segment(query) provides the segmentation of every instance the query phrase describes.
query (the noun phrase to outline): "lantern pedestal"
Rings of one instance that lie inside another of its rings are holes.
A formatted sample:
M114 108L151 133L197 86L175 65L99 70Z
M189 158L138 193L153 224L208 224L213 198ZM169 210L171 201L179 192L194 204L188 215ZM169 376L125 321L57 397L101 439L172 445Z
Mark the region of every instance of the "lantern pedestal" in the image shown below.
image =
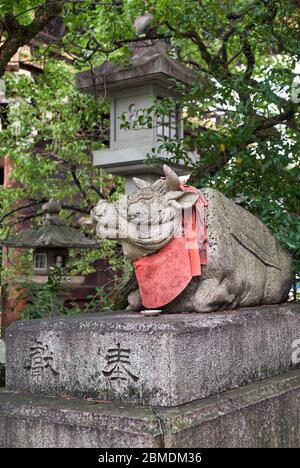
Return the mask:
M93 154L93 165L101 167L111 174L125 177L125 193L129 194L135 191L136 187L132 179L134 176L152 184L157 180L159 176L165 176L161 165L157 166L153 164L145 164L146 155L151 153L151 147L145 146L142 148L126 148L115 150L105 150L95 151ZM178 175L185 175L189 173L189 167L182 165L180 166L169 163L169 167L175 170ZM165 153L164 157L168 157Z

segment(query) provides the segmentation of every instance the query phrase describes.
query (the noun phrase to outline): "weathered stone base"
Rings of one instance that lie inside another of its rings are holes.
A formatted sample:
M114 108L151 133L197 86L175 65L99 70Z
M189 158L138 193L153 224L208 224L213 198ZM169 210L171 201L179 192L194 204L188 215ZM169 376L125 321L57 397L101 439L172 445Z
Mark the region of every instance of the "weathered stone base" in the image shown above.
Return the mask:
M256 307L209 314L167 314L157 317L144 317L137 313L121 312L70 317L58 317L46 320L18 321L8 328L6 335L6 385L9 390L25 393L82 398L88 396L95 399L165 407L176 406L288 372L295 367L292 360L294 342L300 337L300 304L288 304Z
M103 402L95 403L82 400L72 400L52 397L27 395L4 390L0 390L0 447L70 447L123 448L142 447L155 448L254 447L300 447L300 370L296 370L283 375L252 384L201 400L171 408L156 408Z

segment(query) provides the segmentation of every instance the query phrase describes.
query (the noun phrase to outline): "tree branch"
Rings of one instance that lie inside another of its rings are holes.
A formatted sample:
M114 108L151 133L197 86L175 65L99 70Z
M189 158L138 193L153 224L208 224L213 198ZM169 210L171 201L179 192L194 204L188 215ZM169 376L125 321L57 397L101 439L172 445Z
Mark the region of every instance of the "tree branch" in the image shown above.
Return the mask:
M44 203L40 201L35 201L28 204L21 206L18 207L11 210L3 215L0 219L0 224L8 217L22 210L38 205Z
M71 168L71 174L74 181L79 190L79 191L83 197L87 202L91 207L91 202L86 192L83 188L80 181L77 176L76 171L77 167L73 164L72 163L70 170Z
M19 48L27 44L41 31L46 27L48 23L61 13L62 9L62 3L54 0L46 0L45 4L37 8L33 21L28 25L21 25L11 13L6 14L2 20L3 32L5 29L7 37L0 48L0 77L4 74L6 67L13 55L18 52Z
M295 110L294 108L290 108L285 111L279 114L272 118L268 118L268 119L261 118L261 122L255 127L254 133L259 133L260 131L268 129L282 123L287 122L292 119L295 115Z
M174 27L166 20L164 23L168 28L178 36L180 37L184 37L192 40L198 47L201 55L204 60L207 64L211 64L213 60L213 58L204 42L200 35L195 31L190 31L182 32L184 31L179 31Z
M255 63L255 57L249 42L246 37L242 39L243 48L243 52L245 56L247 61L247 65L244 77L247 82L251 77L254 69Z
M106 198L103 194L93 183L90 187L93 190L103 199L107 199Z

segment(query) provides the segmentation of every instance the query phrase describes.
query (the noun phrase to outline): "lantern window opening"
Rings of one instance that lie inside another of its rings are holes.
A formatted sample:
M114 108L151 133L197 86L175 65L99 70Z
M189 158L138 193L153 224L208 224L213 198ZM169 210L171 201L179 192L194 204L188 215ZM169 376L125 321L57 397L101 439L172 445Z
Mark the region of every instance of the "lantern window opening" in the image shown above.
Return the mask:
M36 253L34 256L34 269L38 271L46 271L47 269L47 254L45 253Z
M159 137L166 138L172 140L176 139L178 135L178 113L174 111L167 115L162 115L157 117L157 136Z

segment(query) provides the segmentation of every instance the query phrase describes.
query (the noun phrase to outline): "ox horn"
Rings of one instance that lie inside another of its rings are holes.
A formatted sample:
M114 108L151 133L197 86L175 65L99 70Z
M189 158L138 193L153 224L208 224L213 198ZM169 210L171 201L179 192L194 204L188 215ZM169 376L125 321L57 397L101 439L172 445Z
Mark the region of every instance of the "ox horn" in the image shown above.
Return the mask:
M176 191L180 190L180 183L179 179L177 175L169 166L165 165L163 165L163 169L166 179L166 183L167 191Z

